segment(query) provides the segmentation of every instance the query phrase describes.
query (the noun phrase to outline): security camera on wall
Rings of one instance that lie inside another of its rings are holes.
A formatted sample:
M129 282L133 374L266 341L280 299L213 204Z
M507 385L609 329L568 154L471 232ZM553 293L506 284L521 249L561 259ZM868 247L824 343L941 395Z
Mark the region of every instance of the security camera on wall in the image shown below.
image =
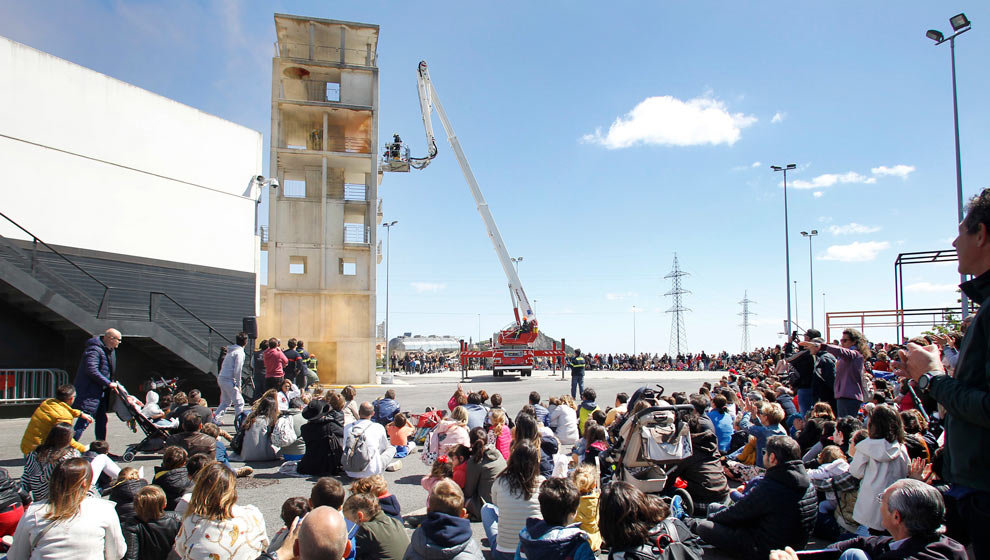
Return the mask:
M270 178L269 181L271 187L276 189L280 187L279 181L275 178Z

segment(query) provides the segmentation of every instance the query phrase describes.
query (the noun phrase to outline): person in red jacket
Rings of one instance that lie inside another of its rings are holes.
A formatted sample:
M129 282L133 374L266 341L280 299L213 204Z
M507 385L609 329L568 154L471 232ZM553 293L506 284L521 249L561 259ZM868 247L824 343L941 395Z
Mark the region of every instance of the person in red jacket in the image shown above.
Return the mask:
M266 389L278 388L281 382L284 378L284 367L289 363L288 359L280 348L280 339L273 337L269 341L269 347L264 352L263 357L265 365L265 375Z

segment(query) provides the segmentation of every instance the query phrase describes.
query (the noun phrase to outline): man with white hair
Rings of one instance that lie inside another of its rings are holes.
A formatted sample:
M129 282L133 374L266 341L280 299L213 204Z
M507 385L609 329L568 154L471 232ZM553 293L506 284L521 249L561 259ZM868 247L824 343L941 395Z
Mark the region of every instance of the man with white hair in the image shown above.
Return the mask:
M914 479L900 479L889 486L877 498L881 505L882 524L891 536L859 537L830 545L826 550L841 552L839 560L876 560L892 558L907 559L916 558L958 560L967 560L967 555L964 545L938 532L945 518L946 509L941 493L932 486ZM770 556L771 560L784 560L798 557L792 549L772 551Z
M115 389L117 384L113 379L116 363L115 351L122 339L121 332L109 327L102 336L96 336L87 340L74 382L76 393L76 405L85 414L78 419L74 428L74 439L79 442L82 434L91 422L86 419L86 414L95 421L95 438L101 440L106 438L108 395L108 389Z

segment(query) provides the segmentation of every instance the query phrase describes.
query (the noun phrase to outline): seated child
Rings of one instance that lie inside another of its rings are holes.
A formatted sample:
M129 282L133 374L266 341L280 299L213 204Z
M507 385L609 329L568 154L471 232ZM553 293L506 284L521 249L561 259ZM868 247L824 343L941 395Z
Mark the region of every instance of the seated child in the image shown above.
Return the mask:
M403 558L410 541L401 521L387 515L383 512L376 497L368 493L352 493L343 504L343 516L359 526L355 538L358 552L357 556L358 560L368 559L399 560Z
M590 464L595 464L595 458L599 457L600 453L608 448L606 432L605 427L596 422L590 420L585 432L585 454L583 462Z
M147 392L144 407L140 409L140 413L148 419L153 421L161 419L165 417L165 413L159 405L160 396L156 391L152 390Z
M511 430L507 423L507 417L504 411L500 409L494 409L489 413L490 425L487 434L487 444L495 447L502 455L505 460L508 460L511 448L512 438Z
M200 470L206 465L215 461L215 459L203 453L197 453L188 458L185 468L189 479L193 481ZM184 514L190 501L192 493L192 484L189 485L188 491L181 496L175 508L175 512L180 515Z
M153 479L154 484L158 485L165 493L167 500L166 510L174 511L181 497L191 485L191 480L185 468L188 456L187 452L184 448L176 446L168 446L163 451L163 457L161 467L155 467L156 474Z
M128 556L145 560L166 560L181 526L181 518L177 513L165 511L166 499L164 492L156 485L147 485L140 489L134 498L134 518L128 521L121 520L122 529L129 548Z
M427 517L413 534L404 558L410 560L424 560L438 557L438 552L445 558L472 558L480 560L484 557L480 547L472 535L471 525L467 517L467 512L464 508L464 496L460 487L448 479L436 483L430 492L427 504Z
M118 517L122 522L134 516L133 500L139 490L143 487L149 485L146 480L141 479L141 472L137 469L133 467L124 467L120 472L116 480L104 492L110 500L116 503L115 507Z
M339 511L342 509L345 497L345 491L343 486L337 479L330 477L322 477L313 486L309 500L311 507L314 508L325 506L330 507ZM355 537L359 526L348 519L345 518L347 530L347 534L351 547L351 553L343 560L354 560L357 552Z
M391 422L385 427L389 438L390 444L396 447L395 458L407 457L409 451L408 444L408 440L414 431L413 427L402 413L397 413Z
M598 476L595 466L588 464L581 464L572 472L571 477L580 495L580 500L574 522L580 524L580 528L588 534L592 550L597 551L601 548L602 542L598 521L599 501L600 492L598 488Z
M471 449L464 445L458 445L450 450L448 454L454 466L453 471L452 478L463 490L467 481L467 464L468 460L471 456Z
M453 463L447 455L440 455L434 463L428 476L424 476L421 480L422 487L429 493L437 482L446 479L453 479L454 467Z
M350 490L352 494L366 493L377 497L379 505L386 515L397 519L401 522L402 518L400 505L398 499L389 492L387 483L385 479L382 475L375 475L365 478L359 479L352 483Z
M285 539L294 520L298 517L303 516L313 509L309 500L303 497L293 497L285 500L282 505L280 515L284 525L272 538L267 551L272 552L277 551L281 546Z
M576 524L572 525L580 502L580 495L574 483L569 478L548 478L541 485L539 495L540 509L543 519L532 517L528 518L524 529L520 532L516 558L525 558L533 560L572 560L594 559L595 555L591 547L589 535Z
M103 489L107 488L119 475L121 469L109 456L110 449L109 444L106 440L95 440L89 445L88 450L82 453L82 457L87 459L90 463L93 471L93 481L91 490L97 494L102 493Z

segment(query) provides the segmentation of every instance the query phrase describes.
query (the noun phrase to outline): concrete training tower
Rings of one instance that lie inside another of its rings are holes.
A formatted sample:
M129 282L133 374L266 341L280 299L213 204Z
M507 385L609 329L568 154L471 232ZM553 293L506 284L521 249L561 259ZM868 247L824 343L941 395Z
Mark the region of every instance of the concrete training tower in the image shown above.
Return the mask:
M665 313L673 313L672 320L669 351L674 357L687 352L687 343L686 330L684 324L684 313L691 310L683 306L682 296L692 292L682 289L681 278L690 274L680 270L677 257L675 252L672 271L663 277L672 281L672 289L664 295L673 297L673 305Z
M744 299L737 303L742 304L743 310L738 315L742 316L743 322L739 325L743 328L742 337L742 344L741 349L744 353L749 351L750 347L750 332L749 330L752 325L750 322L750 316L757 314L750 311L749 305L756 302L748 299L747 291L744 291Z
M377 191L380 178L377 156L379 76L377 62L378 25L276 14L277 51L273 60L270 171L283 187L271 192L268 230L261 249L268 252L268 285L261 290L259 337L301 338L309 351L318 356L318 372L322 383L375 383L376 303L376 225L382 217Z

